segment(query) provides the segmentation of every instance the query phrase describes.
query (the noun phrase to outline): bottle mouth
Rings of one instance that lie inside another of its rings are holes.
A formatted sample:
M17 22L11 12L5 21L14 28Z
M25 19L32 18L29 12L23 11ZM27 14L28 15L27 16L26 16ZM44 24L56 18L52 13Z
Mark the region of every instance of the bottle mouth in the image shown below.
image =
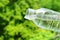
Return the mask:
M34 19L35 15L34 14L35 10L30 8L28 10L27 8L26 14L24 18L30 20Z

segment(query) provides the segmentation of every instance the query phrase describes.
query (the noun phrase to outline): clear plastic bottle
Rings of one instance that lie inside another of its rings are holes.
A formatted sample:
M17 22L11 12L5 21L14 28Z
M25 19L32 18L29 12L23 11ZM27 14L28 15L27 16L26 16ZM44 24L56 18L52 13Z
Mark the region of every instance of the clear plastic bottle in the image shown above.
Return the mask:
M60 32L60 13L49 9L43 8L41 8L37 10L31 9L29 8L26 13L25 17L23 17L29 20L32 20L38 27L48 30L57 31L55 32Z

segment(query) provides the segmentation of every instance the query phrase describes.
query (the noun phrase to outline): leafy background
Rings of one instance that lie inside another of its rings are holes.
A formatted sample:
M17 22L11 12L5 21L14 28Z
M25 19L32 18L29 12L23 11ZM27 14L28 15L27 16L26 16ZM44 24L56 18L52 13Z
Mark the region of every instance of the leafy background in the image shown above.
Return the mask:
M56 32L51 31L42 29L37 27L32 21L25 19L24 20L25 13L26 15L26 10L29 8L38 9L42 7L54 10L60 12L60 3L59 5L60 1L60 0L0 0L0 40L54 40L54 35L55 37ZM55 40L60 40L59 38Z

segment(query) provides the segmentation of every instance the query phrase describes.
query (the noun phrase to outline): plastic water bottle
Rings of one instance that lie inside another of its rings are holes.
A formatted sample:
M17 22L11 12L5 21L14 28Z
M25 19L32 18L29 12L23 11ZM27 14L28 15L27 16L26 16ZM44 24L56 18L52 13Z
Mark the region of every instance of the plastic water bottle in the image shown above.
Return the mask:
M60 32L60 13L49 9L43 8L38 9L38 10L31 9L29 8L26 13L25 17L23 17L29 20L32 20L37 26L43 29L50 30L58 32Z

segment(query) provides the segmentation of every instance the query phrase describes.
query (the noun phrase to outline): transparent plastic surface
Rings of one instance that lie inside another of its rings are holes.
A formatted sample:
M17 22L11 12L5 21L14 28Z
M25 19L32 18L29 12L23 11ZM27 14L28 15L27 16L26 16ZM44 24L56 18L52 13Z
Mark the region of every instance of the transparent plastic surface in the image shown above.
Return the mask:
M26 19L31 20L39 27L47 30L52 30L53 31L60 32L60 13L49 9L43 8L41 8L37 10L31 9L29 8L26 13L25 17Z

